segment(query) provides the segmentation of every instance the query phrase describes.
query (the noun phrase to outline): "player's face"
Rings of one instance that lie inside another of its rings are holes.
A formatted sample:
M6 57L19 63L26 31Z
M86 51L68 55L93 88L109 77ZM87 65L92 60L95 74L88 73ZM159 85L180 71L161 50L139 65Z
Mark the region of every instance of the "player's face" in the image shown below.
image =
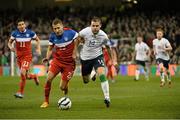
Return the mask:
M25 25L24 21L20 21L20 23L19 21L17 27L20 32L24 32L25 30L26 25Z
M157 31L156 33L157 39L159 39L160 40L163 36L163 32L161 31Z
M101 23L100 22L96 22L92 21L91 24L91 29L94 34L97 34L99 31L101 27Z
M139 43L143 41L143 38L139 36L137 38L137 42L139 42Z
M63 25L59 24L55 24L57 25L52 25L53 29L53 31L54 31L56 35L61 35L63 32Z

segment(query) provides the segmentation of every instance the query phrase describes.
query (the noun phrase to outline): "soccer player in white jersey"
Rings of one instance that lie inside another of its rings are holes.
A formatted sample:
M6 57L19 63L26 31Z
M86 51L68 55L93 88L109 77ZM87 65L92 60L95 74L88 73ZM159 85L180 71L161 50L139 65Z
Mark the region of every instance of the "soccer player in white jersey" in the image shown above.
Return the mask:
M102 90L105 98L104 101L104 102L106 105L106 107L109 107L110 105L109 85L109 84L105 74L105 67L103 55L102 48L103 45L106 45L107 41L109 40L107 34L99 28L101 28L101 22L100 18L96 17L95 17L91 20L91 24L90 27L87 27L80 31L79 34L79 43L77 43L77 47L81 41L82 44L83 42L83 46L81 50L80 51L80 56L82 68L81 70L82 74L83 81L85 84L89 82L91 72L93 69L94 68L98 75L100 79L101 83Z
M168 69L169 69L169 64L170 58L168 52L172 50L171 44L169 42L166 38L163 38L163 30L160 28L159 27L156 31L156 36L157 38L153 40L153 45L154 55L155 55L158 66L159 72L160 70L160 75L161 81L160 85L162 88L165 84L165 79L164 77L166 73L168 84L169 82L169 88L171 84L171 82L170 73Z
M143 43L143 36L140 34L138 34L137 37L137 43L135 45L135 58L137 66L137 68L135 74L135 80L139 80L140 70L142 66L144 70L144 74L147 81L149 80L148 73L149 75L148 70L146 64L146 62L148 62L150 58L150 54L151 54L150 50L148 46L144 41Z

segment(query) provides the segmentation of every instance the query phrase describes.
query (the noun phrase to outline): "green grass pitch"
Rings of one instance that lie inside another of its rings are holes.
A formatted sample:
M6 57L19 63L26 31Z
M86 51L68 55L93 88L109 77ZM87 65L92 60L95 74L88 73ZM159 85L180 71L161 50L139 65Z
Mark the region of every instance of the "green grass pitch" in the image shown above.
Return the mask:
M69 85L70 86L69 95L72 102L72 108L68 110L59 110L57 107L57 102L60 97L62 97L62 93L59 89L59 85L60 77L58 76L53 82L50 97L50 106L45 109L40 108L41 103L42 104L44 97L43 87L45 82L45 77L40 77L40 86L36 86L33 81L26 81L25 96L23 99L18 99L14 98L14 94L18 88L19 81L19 77L0 77L0 119L35 119L33 118L40 119L124 119L128 118L129 119L133 118L140 119L180 119L180 76L172 77L172 88L168 88L168 86L161 88L159 85L159 77L155 76L151 76L148 82L142 79L136 82L132 79L134 77L120 76L115 79L118 80L114 83L109 82L110 84L111 105L110 108L106 108L103 102L104 98L102 93L99 78L95 82L91 81L87 85L83 85L81 77L74 76Z

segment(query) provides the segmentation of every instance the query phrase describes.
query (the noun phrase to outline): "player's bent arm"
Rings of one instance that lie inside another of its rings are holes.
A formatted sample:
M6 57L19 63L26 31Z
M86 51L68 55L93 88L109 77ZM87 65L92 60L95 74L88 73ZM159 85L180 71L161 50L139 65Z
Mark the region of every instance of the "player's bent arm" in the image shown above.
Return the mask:
M8 44L9 49L14 52L15 52L15 47L14 49L13 44L14 40L13 39L9 39Z
M114 56L112 47L110 47L107 45L105 45L106 48L111 61L113 60L115 56Z
M83 37L79 35L77 38L78 40L78 46L80 43L84 43L85 41Z
M36 51L40 56L41 54L40 40L39 37L36 37L35 39L37 43Z
M152 50L148 49L148 53L147 54L149 58L151 54L151 51Z
M77 51L78 47L80 43L84 43L84 38L80 36L78 36L74 41L74 48L72 56L72 58L76 59Z
M80 41L78 36L75 40L74 38L74 47L72 57L74 59L76 59L77 52L77 48L78 48Z
M49 45L47 51L46 56L42 61L43 63L47 63L49 60L52 54L52 52L54 45Z
M173 46L169 45L163 49L167 51L172 51L172 47Z

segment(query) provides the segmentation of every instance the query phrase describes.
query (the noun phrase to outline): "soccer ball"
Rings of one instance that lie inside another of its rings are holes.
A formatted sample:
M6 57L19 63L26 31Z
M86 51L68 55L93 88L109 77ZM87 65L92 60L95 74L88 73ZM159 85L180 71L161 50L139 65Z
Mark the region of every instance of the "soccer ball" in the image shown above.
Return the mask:
M62 110L69 110L67 109L71 108L72 104L71 100L69 100L71 99L67 97L63 97L59 99L58 102L58 108Z

